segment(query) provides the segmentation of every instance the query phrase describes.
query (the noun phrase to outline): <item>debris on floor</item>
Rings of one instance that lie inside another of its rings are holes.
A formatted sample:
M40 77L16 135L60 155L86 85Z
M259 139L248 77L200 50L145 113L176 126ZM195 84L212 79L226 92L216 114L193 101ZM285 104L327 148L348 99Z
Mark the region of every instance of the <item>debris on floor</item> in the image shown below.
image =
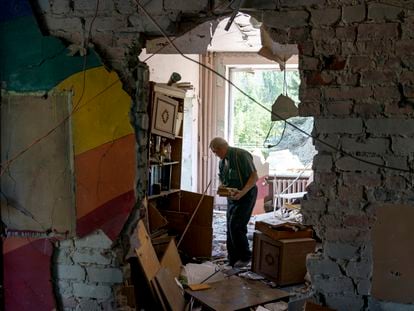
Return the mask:
M302 241L304 237L312 236L312 230L293 222L286 221L283 213L270 213L253 216L248 225L248 238L253 254L252 261L242 267L234 267L228 266L226 244L226 212L214 210L213 215L213 234L212 257L204 259L199 257L189 258L183 263L183 254L179 252L174 238L164 234L157 235L149 234L143 221L139 222L137 229L137 240L136 255L153 298L160 310L184 310L185 305L188 310L203 310L207 309L220 310L234 310L248 308L256 310L285 311L290 301L303 299L303 305L310 294L309 287L303 287L304 278L298 272L296 280L272 278L256 267L261 257L270 258L270 254L258 254L257 250L261 251L257 238L258 233L275 242L270 243L281 252L278 256L284 256L283 252L286 247L301 245L308 241ZM287 256L274 259L274 266L268 267L283 276L281 269L276 263L285 259L289 261ZM279 286L302 283L302 284L284 288ZM305 264L301 262L301 274ZM301 241L294 240L300 235ZM268 247L265 252L273 252ZM159 224L165 226L164 221Z

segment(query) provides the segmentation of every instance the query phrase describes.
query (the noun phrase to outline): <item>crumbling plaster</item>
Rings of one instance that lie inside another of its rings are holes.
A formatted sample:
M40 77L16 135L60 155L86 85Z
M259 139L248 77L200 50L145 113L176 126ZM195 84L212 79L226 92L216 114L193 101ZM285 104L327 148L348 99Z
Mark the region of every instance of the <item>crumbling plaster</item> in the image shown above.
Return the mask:
M316 295L321 301L338 310L386 310L391 302L382 302L371 295L373 268L371 229L376 219L376 208L386 204L397 211L400 203L412 208L414 199L413 176L414 104L414 7L411 1L299 0L281 0L277 1L249 1L245 11L264 23L273 39L280 43L298 44L300 70L302 81L300 92L300 115L315 117L314 140L318 153L314 160L315 180L303 205L304 222L312 225L323 242L323 252L308 258L308 265ZM138 9L134 1L71 1L37 1L38 15L48 33L66 40L82 51L86 44L94 46L108 65L119 73L126 89L133 98L132 118L136 131L139 164L137 182L138 200L142 200L145 182L148 118L145 104L148 94L147 68L137 58L147 36L159 36L158 31ZM149 1L145 6L170 36L215 16L209 9L218 4L206 1L159 1ZM350 155L375 163L379 166L353 159ZM316 139L326 141L337 149L328 147ZM100 7L95 14L96 2ZM380 167L384 165L398 169Z

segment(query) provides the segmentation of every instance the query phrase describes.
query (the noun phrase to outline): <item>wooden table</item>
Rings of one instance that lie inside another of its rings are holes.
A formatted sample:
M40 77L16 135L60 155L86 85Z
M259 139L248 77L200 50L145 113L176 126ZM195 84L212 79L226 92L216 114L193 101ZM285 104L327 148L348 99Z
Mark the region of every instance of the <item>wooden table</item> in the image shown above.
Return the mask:
M260 281L256 281L245 279L236 276L232 276L221 281L210 283L211 288L206 290L198 291L192 291L187 288L186 292L204 305L213 310L222 311L230 311L239 310L260 305L263 304L280 300L289 297L289 293L278 289L271 288Z

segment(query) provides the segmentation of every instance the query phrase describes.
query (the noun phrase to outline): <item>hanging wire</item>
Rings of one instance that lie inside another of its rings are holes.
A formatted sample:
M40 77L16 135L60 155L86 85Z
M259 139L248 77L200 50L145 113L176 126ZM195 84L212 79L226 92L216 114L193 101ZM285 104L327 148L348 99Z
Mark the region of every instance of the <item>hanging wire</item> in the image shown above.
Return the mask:
M287 125L285 121L282 133L277 143L272 145L267 145L267 148L273 148L279 145L282 141L284 137L285 132Z
M286 120L282 120L285 121L284 124L283 130L278 142L277 143L272 145L271 144L267 144L265 147L265 142L268 140L270 133L274 126L275 122L272 122L272 124L269 130L263 143L263 147L269 148L273 148L279 145L283 139L287 125L287 124ZM283 73L282 95L288 96L287 89L286 67L286 63L284 60L283 65L283 69L284 67Z
M272 144L268 143L267 145L264 144L268 141L270 134L270 133L274 126L275 122L272 122L271 127L270 127L265 139L264 138L263 147L266 148L273 148L279 145L283 139L285 133L286 127L286 121L284 124L284 128L283 128L281 136L279 140L276 144Z
M272 122L268 132L267 133L267 134L263 142L263 147L265 148L270 148L269 146L271 145L269 144L265 145L265 144L269 137L270 133L273 128L275 123L273 122Z
M367 160L363 159L343 150L338 148L331 144L301 129L297 126L274 113L246 93L229 80L223 75L206 65L183 54L173 42L178 36L172 39L169 38L158 24L139 2L140 1L135 0L140 9L142 9L145 14L156 26L164 37L168 40L169 44L175 48L179 54L189 61L193 62L210 71L227 82L256 104L282 120L287 124L288 124L301 133L338 152L342 155L347 156L363 163L369 164L377 167L407 173L413 173L412 169L404 169L387 165L380 164ZM13 162L24 153L36 144L52 133L57 128L63 124L66 119L63 120L53 129L23 150L10 160L0 164L0 177ZM105 92L118 82L120 78L115 81L106 87L94 96L95 98ZM144 62L157 54L167 46L163 45L162 47L143 61ZM86 102L84 105L80 105L74 112L75 112L87 104ZM185 34L191 30L182 33ZM67 118L68 118L73 114L71 114Z
M345 155L358 161L364 163L380 168L393 170L412 174L414 170L396 167L388 165L380 164L361 158L341 149L340 149L328 142L303 130L291 122L287 121L286 119L275 113L270 110L261 103L240 88L222 74L206 65L184 54L177 46L168 36L165 32L157 22L147 11L139 2L138 0L134 0L135 2L148 18L157 28L164 37L175 50L184 58L200 66L213 73L217 76L228 82L230 85L234 87L245 96L253 102L259 106L277 117L285 122L298 131L309 137L310 137L324 145L338 152L343 155Z
M73 105L72 109L67 116L60 120L56 125L43 135L39 137L33 141L23 149L9 159L0 164L0 176L6 173L13 162L17 160L21 156L29 150L35 145L36 145L53 133L70 119L71 116L81 109L85 105L81 105L81 102L84 96L86 87L86 78L87 56L87 52L83 57L82 74L83 78L82 83L82 87L80 96L77 102ZM95 13L90 23L88 32L87 37L87 41L84 42L86 49L90 39L92 31L92 27L94 23L97 16L100 2L100 0L97 0L96 3Z

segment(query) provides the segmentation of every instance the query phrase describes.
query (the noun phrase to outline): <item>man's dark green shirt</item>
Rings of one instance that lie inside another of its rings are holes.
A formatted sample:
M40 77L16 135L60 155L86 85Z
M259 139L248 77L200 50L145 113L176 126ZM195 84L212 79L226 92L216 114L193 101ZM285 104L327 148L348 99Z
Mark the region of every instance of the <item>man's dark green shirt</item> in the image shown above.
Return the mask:
M253 162L253 158L251 154L247 151L243 149L238 148L229 146L227 153L224 159L220 160L219 167L219 177L221 182L223 186L234 188L241 190L246 183L251 174L256 170Z

